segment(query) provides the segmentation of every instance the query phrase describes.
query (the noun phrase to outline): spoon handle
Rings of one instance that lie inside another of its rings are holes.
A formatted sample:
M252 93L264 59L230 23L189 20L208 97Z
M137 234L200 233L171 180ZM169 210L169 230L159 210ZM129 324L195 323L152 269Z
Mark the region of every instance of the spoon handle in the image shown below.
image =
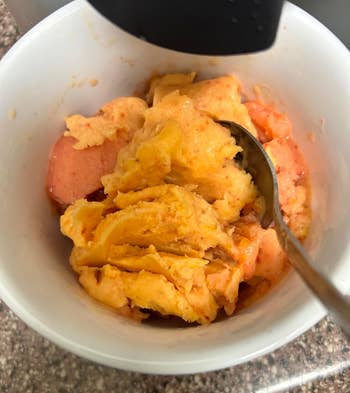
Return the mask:
M341 293L331 282L327 277L316 268L314 263L298 240L294 236L284 222L280 212L275 209L274 216L275 226L280 243L283 249L286 253L289 259L290 263L300 275L304 281L313 292L328 310L346 334L350 337L350 303L346 296Z

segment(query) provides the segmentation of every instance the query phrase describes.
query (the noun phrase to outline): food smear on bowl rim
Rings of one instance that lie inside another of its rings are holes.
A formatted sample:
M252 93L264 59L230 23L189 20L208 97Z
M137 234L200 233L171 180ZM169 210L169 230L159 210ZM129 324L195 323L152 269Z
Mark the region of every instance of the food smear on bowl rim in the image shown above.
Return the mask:
M17 111L16 109L12 109L8 111L8 119L11 120L15 120L17 116Z
M66 118L67 129L53 146L49 161L47 188L49 195L64 211L60 218L61 232L74 241L70 262L82 286L90 296L112 308L119 314L141 321L156 314L164 317L175 316L189 323L209 324L223 314L229 316L265 293L283 277L288 269L287 259L279 244L273 224L265 230L259 225L266 205L250 175L241 168L235 158L242 150L226 128L215 122L219 120L234 121L247 129L260 140L275 166L279 187L280 204L284 219L294 234L302 241L307 235L311 220L307 165L292 135L292 125L286 114L259 100L242 102L242 86L236 76L230 75L195 82L195 72L185 74L169 74L152 78L146 98L119 97L103 106L95 116L87 117L77 114Z

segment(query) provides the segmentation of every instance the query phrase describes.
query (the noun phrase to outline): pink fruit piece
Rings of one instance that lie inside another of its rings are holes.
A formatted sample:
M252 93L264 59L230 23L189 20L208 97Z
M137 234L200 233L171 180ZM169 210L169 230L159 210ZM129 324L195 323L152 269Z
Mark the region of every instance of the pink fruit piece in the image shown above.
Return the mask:
M47 190L50 197L62 207L73 203L78 199L83 198L102 187L100 179L104 175L113 171L119 150L126 144L125 140L121 139L114 141L106 140L102 145L90 147L82 150L77 150L73 147L76 141L73 137L69 137L61 136L56 142L53 147L50 154L47 178Z

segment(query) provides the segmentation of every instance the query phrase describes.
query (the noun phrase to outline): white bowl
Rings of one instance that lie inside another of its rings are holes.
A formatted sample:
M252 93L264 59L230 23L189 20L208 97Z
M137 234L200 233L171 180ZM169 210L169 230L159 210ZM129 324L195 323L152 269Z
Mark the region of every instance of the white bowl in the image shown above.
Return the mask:
M217 369L244 362L274 349L296 337L324 316L325 312L294 273L258 303L229 319L207 326L185 328L168 328L137 324L118 317L114 313L95 302L80 288L68 264L70 244L59 232L57 217L53 215L44 190L45 175L50 147L64 127L63 118L73 112L92 114L103 103L119 95L132 94L154 71L197 70L203 76L236 73L248 87L256 83L267 83L293 119L296 138L306 154L312 175L314 211L314 223L308 242L317 263L343 291L349 290L350 258L348 242L350 229L349 205L350 131L350 55L346 48L322 25L300 9L287 3L284 9L276 44L268 51L254 55L214 58L178 53L156 47L133 37L115 27L98 14L84 0L76 0L53 14L30 31L9 52L0 63L0 296L27 324L63 348L97 362L122 369L161 374L183 374ZM316 139L313 144L308 137L308 132L315 132ZM100 82L93 88L89 83L90 78ZM74 80L79 87L71 87Z

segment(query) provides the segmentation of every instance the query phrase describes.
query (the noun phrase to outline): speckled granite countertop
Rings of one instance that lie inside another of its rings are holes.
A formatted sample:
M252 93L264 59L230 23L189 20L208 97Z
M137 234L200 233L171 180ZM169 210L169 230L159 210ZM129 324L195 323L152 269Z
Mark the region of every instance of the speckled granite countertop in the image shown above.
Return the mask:
M270 354L248 363L221 371L195 375L174 377L170 376L149 376L121 371L97 365L64 351L40 336L29 328L10 311L0 299L0 392L13 393L21 392L60 393L94 393L99 391L131 393L202 393L206 392L241 393L313 392L324 393L333 393L350 392L350 344L330 319L326 318L309 331L291 343ZM0 0L0 58L17 39L18 33L13 20Z

